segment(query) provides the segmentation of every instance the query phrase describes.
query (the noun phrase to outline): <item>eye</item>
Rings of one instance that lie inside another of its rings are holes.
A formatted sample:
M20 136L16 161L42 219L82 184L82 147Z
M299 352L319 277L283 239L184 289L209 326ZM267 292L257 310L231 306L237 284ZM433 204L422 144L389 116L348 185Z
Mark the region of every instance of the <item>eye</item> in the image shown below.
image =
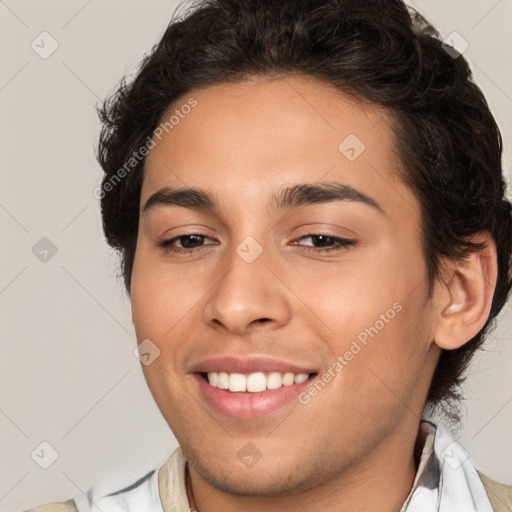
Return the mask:
M213 240L203 234L199 233L192 233L188 234L185 234L174 237L172 239L164 240L158 244L165 252L184 253L191 253L201 249L205 245L216 245L216 243L211 244L206 244L204 243L206 239ZM175 245L179 242L179 246Z
M337 237L325 234L310 234L297 239L300 240L311 239L312 245L302 246L301 244L293 243L295 245L301 245L303 250L310 251L321 252L340 251L346 248L357 245L357 241L339 237ZM320 247L315 246L319 243Z

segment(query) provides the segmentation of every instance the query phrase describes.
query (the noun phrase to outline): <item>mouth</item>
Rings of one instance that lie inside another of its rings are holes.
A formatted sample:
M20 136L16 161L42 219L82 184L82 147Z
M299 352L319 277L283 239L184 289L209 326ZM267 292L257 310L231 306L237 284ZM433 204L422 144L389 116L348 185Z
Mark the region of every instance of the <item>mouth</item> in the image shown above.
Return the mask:
M317 372L307 373L275 372L256 372L248 374L241 373L213 372L198 372L203 380L213 387L233 393L260 393L268 390L272 390L303 383L317 375Z
M252 373L198 372L193 374L199 387L200 392L208 404L221 415L242 420L254 420L270 414L294 402L298 405L297 397L306 387L310 386L318 375L317 372L304 373L280 372L264 372L260 371Z

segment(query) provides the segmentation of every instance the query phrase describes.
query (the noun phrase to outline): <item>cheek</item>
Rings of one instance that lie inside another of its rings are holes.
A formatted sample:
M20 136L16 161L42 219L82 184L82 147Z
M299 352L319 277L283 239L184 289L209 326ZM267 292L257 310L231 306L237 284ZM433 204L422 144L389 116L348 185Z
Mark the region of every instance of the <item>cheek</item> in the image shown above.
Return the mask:
M393 323L396 314L410 293L423 278L421 266L417 264L409 266L403 264L405 249L399 249L386 240L376 246L348 254L340 262L297 264L289 274L287 280L305 305L302 311L312 319L316 317L319 324L324 326L327 336L336 335L343 340L351 339L377 323L378 331L382 330L383 324L388 329L389 322Z
M351 325L353 336L342 334L332 341L330 347L332 351L332 372L335 376L318 396L318 407L322 406L323 423L335 425L340 423L340 414L343 419L345 432L338 435L342 437L348 436L356 446L363 446L371 440L376 430L382 432L391 431L404 414L409 414L416 409L413 397L421 380L427 349L425 330L417 309L409 304L404 304L402 310L398 307L387 314L388 323L371 321L361 329L359 325L355 326Z
M131 296L132 317L138 342L148 339L158 348L158 356L150 365L140 365L149 388L164 417L168 418L168 411L180 409L183 398L183 385L180 381L180 357L186 347L186 336L183 336L183 327L194 312L192 300L188 300L191 288L186 286L186 281L179 272L170 273L168 268L164 268L155 258L141 250L136 253L132 275Z
M191 268L186 265L178 265L170 266L143 246L138 246L135 257L132 275L131 296L132 315L138 340L149 338L157 344L163 344L172 334L175 325L189 315L194 315L194 305L198 303L205 292L199 285L202 281L188 271Z

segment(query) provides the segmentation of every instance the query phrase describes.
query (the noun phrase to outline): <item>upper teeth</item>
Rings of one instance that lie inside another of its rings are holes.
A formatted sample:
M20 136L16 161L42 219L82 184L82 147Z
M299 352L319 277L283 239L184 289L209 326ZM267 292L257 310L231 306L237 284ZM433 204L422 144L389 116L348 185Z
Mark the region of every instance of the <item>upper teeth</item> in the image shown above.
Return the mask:
M306 373L300 374L296 374L289 372L283 375L279 372L272 372L267 375L262 372L258 372L247 375L236 373L229 374L225 372L208 372L208 384L221 389L228 389L232 392L260 392L269 389L275 389L284 386L289 386L295 383L300 383L306 381L310 375Z

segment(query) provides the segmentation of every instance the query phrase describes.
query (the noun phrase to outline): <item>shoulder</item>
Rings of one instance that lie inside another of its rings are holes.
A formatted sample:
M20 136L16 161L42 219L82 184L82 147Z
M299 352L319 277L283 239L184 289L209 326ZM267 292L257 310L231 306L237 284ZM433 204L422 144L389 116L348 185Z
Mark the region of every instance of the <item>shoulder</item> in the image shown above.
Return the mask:
M70 499L64 502L55 503L51 503L39 506L25 511L26 512L78 512L75 503L73 499Z
M508 512L512 511L512 486L500 483L491 479L478 471L478 474L483 484L488 497L495 512Z
M81 493L64 502L53 502L30 509L23 512L91 512L99 510L103 512L121 512L127 510L154 511L161 512L161 504L158 494L158 487L156 470L152 470L137 480L119 488L114 482L126 480L117 476L100 480L88 488L87 493Z
M150 511L162 512L169 510L189 510L185 484L185 475L186 461L179 446L165 462L135 481L125 475L102 479L98 481L88 489L86 493L81 493L65 502L51 503L24 511L25 512L91 512L98 509L104 512L118 512L127 510Z

